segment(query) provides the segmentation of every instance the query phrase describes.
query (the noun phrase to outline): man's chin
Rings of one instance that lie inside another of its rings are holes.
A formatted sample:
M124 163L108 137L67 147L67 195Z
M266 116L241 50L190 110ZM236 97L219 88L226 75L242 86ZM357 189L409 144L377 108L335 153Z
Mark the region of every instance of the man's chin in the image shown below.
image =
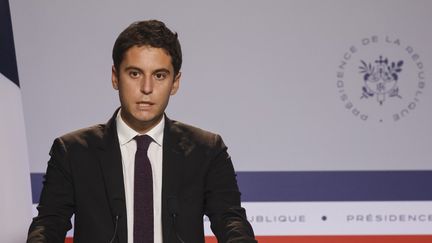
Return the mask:
M145 125L149 125L155 123L157 123L162 119L163 115L147 115L143 116L136 116L135 119L138 123Z

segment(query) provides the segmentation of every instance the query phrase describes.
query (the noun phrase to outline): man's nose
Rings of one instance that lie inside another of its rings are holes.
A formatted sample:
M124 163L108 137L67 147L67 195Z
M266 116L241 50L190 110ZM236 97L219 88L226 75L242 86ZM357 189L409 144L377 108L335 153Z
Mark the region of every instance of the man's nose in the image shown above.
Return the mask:
M141 80L141 84L140 88L141 92L145 94L149 94L152 93L153 89L153 81L151 77L145 77Z

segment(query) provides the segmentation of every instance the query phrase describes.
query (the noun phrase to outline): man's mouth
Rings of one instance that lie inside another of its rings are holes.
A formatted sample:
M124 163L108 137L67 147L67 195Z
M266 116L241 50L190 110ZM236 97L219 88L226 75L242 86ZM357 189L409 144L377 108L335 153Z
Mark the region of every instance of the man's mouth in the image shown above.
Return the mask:
M137 104L139 108L147 108L152 106L153 105L155 104L152 102L144 101L143 102L139 102L135 103Z

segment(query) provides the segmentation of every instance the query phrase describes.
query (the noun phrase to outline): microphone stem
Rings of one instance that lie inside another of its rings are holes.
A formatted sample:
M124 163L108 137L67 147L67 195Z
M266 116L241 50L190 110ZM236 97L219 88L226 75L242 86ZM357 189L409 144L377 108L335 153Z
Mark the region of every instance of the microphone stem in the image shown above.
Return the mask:
M111 240L110 239L110 243L114 243L114 241L116 237L117 233L118 223L119 216L117 215L116 214L115 221L115 227L113 236Z

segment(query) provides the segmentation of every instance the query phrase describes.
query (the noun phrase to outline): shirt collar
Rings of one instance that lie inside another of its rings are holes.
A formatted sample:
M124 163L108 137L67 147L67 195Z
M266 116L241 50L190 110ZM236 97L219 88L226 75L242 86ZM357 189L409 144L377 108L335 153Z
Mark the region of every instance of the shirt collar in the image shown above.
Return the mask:
M133 140L135 136L141 135L145 135L137 132L127 125L120 115L121 109L120 109L116 117L116 125L120 146L124 145ZM152 137L153 141L160 146L162 146L163 136L165 121L165 115L158 124L146 133L144 134L151 137Z

